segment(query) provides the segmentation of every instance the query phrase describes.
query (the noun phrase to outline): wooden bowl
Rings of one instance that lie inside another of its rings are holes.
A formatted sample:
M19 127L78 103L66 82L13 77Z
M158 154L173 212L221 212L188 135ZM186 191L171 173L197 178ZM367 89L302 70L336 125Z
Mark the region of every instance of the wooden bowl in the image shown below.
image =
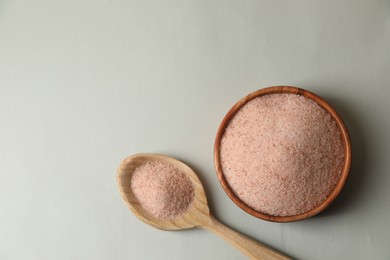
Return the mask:
M337 113L324 99L309 91L295 87L287 86L275 86L258 90L248 95L237 102L229 111L224 118L218 130L215 141L214 148L214 160L215 166L219 180L224 190L233 202L246 212L258 218L275 222L289 222L296 221L308 218L317 214L326 208L338 195L343 187L349 172L351 161L351 145L347 129L341 118ZM234 192L229 185L223 173L220 158L220 144L226 128L228 124L237 111L241 109L246 103L257 97L276 93L287 93L300 95L312 100L322 107L326 111L329 113L336 123L340 131L345 153L344 158L344 164L340 178L334 189L326 199L321 204L307 212L301 214L289 216L272 216L256 210L250 207L241 200Z

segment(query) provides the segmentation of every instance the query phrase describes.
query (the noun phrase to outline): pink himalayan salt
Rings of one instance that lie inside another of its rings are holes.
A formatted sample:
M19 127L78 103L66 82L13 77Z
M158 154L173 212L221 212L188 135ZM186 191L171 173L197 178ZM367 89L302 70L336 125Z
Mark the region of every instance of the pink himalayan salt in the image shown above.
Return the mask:
M229 185L235 193L243 202L257 211L276 216L291 216L307 212L322 203L333 190L341 174L344 158L344 152L340 132L335 122L327 112L315 102L305 97L294 94L268 94L254 99L243 106L233 117L230 121L221 140L220 153L221 166L225 177Z
M191 181L185 173L170 163L163 161L149 161L136 168L131 179L131 188L135 196L145 210L156 218L165 219L173 219L185 213L194 198L194 188Z

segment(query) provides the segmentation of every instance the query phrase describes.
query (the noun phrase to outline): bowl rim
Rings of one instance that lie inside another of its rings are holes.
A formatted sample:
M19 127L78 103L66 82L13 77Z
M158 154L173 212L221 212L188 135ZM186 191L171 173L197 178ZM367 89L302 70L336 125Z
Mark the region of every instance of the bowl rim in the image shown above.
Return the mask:
M339 194L343 187L348 177L351 163L352 152L351 151L351 144L348 131L342 119L333 107L329 103L319 96L305 89L292 86L270 86L253 92L240 99L227 113L223 119L218 129L214 144L214 163L218 178L221 185L225 192L234 203L249 214L261 219L273 222L291 222L305 219L314 216L329 206ZM296 215L288 216L275 216L266 214L250 207L241 200L234 192L229 185L223 173L220 158L220 144L226 128L228 124L238 110L239 110L247 103L257 97L270 94L276 94L278 93L285 93L301 95L315 102L328 112L335 121L339 129L343 143L344 149L344 165L339 179L334 189L324 201L316 207L307 212Z

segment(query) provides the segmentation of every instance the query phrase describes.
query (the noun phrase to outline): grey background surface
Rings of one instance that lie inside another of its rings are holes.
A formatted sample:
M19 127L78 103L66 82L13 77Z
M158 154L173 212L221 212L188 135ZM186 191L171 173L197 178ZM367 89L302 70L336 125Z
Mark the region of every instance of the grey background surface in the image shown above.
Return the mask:
M0 259L246 259L243 255L214 235L202 230L164 232L145 225L133 216L121 199L116 186L116 170L123 157L140 152L156 152L178 157L196 169L204 183L213 213L224 223L252 237L299 259L390 259L390 188L390 134L390 1L221 1L194 1L52 0L22 1L0 0ZM263 87L284 84L306 88L324 97L339 111L349 129L353 146L353 161L349 179L339 198L323 214L305 221L283 224L265 222L248 215L232 203L219 185L213 165L213 142L218 127L224 115L237 100L249 93Z

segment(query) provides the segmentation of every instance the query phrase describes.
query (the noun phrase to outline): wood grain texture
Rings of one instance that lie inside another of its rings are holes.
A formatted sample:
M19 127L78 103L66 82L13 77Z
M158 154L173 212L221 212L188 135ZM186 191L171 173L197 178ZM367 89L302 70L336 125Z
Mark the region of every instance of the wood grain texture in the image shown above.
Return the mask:
M312 92L300 88L288 86L274 86L272 87L264 88L249 94L240 100L231 108L223 119L216 136L214 146L214 162L218 178L222 187L232 201L242 209L255 217L269 221L278 222L289 222L296 221L308 218L317 214L326 208L339 194L344 185L349 173L352 155L350 138L346 127L340 116L338 114L333 107L322 98ZM245 204L234 192L229 185L224 176L220 159L220 150L221 140L224 134L226 128L236 112L242 108L247 103L253 99L263 95L274 94L276 93L285 93L301 95L314 101L330 114L336 123L340 131L345 153L344 158L344 164L340 178L334 189L328 197L321 204L309 211L298 215L288 216L272 216L256 210Z
M216 234L227 241L228 241L251 259L275 259L286 260L291 258L275 250L248 237L243 235L232 229L226 226L211 216L211 221L204 224L203 228L207 229Z
M178 230L196 227L201 227L214 233L229 242L243 253L252 259L291 259L283 254L238 232L233 230L216 220L210 213L205 192L201 183L195 172L185 164L173 158L157 154L136 154L123 160L119 167L117 176L118 186L121 194L126 204L136 217L148 224L159 229L168 230ZM131 190L131 178L133 173L136 168L147 161L164 161L174 165L187 174L194 186L195 196L193 201L186 213L174 219L168 220L160 219L156 218L143 209Z

